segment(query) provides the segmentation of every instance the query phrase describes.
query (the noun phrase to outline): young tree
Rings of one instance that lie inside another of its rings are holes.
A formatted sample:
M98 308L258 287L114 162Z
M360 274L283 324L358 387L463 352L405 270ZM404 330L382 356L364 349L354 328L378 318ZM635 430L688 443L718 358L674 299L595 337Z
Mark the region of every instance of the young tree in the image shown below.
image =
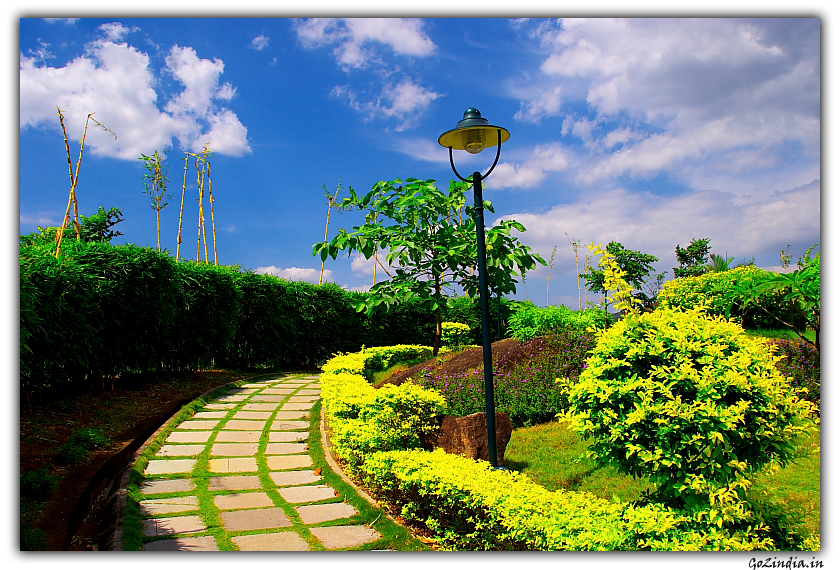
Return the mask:
M156 211L157 219L157 227L158 249L161 252L161 210L167 206L172 196L166 195L166 187L168 180L167 168L163 164L167 151L162 155L156 150L151 157L141 153L139 160L142 160L147 171L143 178L145 188L144 193L148 195L150 199L152 208Z
M387 308L397 303L416 300L436 314L435 355L441 346L442 326L442 311L447 305L447 291L458 285L470 295L478 294L478 276L471 270L475 264L477 253L474 208L466 204L465 192L469 189L469 184L451 182L448 194L437 188L435 180L410 179L377 183L367 195L360 196L350 187L351 196L340 202L339 209L357 209L367 213L364 225L354 227L352 234L343 229L332 241L313 244L313 255L320 255L323 261L330 255L334 260L340 251L359 252L369 260L380 248L388 252L385 262L396 269L389 280L381 281L373 286L366 301L360 302L356 309L371 314L380 306ZM514 220L506 220L487 230L486 241L489 289L502 294L515 293L518 276L524 276L524 272L546 262L541 257L511 235L513 229L524 233L525 227ZM469 214L464 220L457 220L462 207ZM485 200L485 208L493 213L492 204Z
M655 302L655 295L651 298L643 290L650 274L654 269L652 264L658 261L658 257L638 251L628 250L620 243L613 241L608 244L605 250L598 249L597 253L606 252L622 271L622 277L637 290L633 295L645 308L651 308ZM605 294L607 290L605 286L606 273L603 269L599 270L589 267L588 272L580 275L586 279L588 291ZM662 275L658 275L654 277L657 283L661 283Z
M79 239L83 241L98 241L110 243L113 238L122 235L122 232L111 230L114 226L123 220L123 214L120 208L112 208L107 211L101 206L97 213L90 216L81 215ZM54 243L61 227L48 227L44 228L39 226L37 232L20 236L20 245L30 245ZM67 239L75 239L72 237L67 235Z
M710 247L709 245L710 239L706 238L702 239L692 238L689 246L684 249L677 245L675 250L677 259L680 266L673 269L675 278L691 276L698 276L706 273L707 269L706 265Z

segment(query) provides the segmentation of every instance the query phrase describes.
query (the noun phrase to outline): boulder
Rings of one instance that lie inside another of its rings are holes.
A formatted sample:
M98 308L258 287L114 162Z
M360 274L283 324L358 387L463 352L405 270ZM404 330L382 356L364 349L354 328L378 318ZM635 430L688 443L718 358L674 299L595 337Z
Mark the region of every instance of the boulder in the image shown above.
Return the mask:
M449 453L457 454L472 459L481 459L489 461L486 414L482 412L462 417L445 416L442 423L440 435L436 446ZM498 465L503 465L505 449L510 440L513 428L511 421L507 413L496 412L496 442L498 461Z

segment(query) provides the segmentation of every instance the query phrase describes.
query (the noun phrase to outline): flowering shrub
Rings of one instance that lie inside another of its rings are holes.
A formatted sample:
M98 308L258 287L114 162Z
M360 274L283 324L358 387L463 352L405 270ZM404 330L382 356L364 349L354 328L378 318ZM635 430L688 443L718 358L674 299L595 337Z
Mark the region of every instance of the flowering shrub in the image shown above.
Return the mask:
M368 380L372 379L374 373L384 370L397 363L418 358L432 358L432 348L418 345L395 345L397 346L363 348L361 352L346 354L338 354L328 361L322 368L324 373L333 374L344 372L361 375Z
M777 369L788 379L790 385L799 393L801 397L817 405L820 403L820 354L813 345L800 340L774 339L767 342L780 358L776 365Z
M700 309L684 312L662 309L654 312L626 318L598 336L597 345L579 382L570 390L571 413L567 415L581 434L594 440L591 447L598 461L615 465L626 474L647 476L658 486L655 499L688 512L697 522L733 528L755 519L743 497L749 484L745 474L775 459L783 464L792 457L796 437L809 428L810 405L794 396L774 364L775 359L760 339L747 336L739 325L720 319L704 319Z
M548 344L547 348L509 369L494 369L494 388L497 410L508 414L515 426L532 425L550 420L558 413L567 409L567 395L569 387L574 384L585 365L585 361L594 344L592 334L571 330L546 338ZM458 417L485 411L484 382L483 367L457 374L431 370L414 380L418 385L438 391L446 399L449 413ZM564 378L564 383L555 383L557 377Z

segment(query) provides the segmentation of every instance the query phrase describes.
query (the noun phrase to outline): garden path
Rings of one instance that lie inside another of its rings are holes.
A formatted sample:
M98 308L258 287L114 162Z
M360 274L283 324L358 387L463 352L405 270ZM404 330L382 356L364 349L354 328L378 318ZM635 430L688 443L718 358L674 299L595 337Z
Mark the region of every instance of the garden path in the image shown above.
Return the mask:
M174 428L146 468L140 509L144 519L145 551L200 551L219 550L219 542L233 543L239 550L262 551L328 549L340 549L360 546L380 538L379 532L362 524L349 524L358 511L321 479L320 469L314 470L307 440L320 437L318 430L310 431L309 412L320 397L319 376L281 377L246 384L232 389Z

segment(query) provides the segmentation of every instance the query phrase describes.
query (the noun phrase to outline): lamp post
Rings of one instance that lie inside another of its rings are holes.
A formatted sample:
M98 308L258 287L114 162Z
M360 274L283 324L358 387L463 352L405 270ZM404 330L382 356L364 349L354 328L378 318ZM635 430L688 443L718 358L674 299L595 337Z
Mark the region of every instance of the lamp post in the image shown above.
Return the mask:
M440 145L449 149L450 163L453 171L460 180L473 183L477 245L484 367L486 412L488 440L488 457L493 468L498 468L498 458L496 446L495 410L491 345L489 323L489 298L485 238L484 213L482 190L482 182L494 169L500 156L501 144L509 138L510 134L506 129L491 125L476 108L469 108L464 113L464 117L455 128L445 132L437 139ZM453 149L462 150L475 154L493 146L497 147L496 156L492 166L484 175L477 171L472 174L471 180L460 175L455 167L452 153Z

